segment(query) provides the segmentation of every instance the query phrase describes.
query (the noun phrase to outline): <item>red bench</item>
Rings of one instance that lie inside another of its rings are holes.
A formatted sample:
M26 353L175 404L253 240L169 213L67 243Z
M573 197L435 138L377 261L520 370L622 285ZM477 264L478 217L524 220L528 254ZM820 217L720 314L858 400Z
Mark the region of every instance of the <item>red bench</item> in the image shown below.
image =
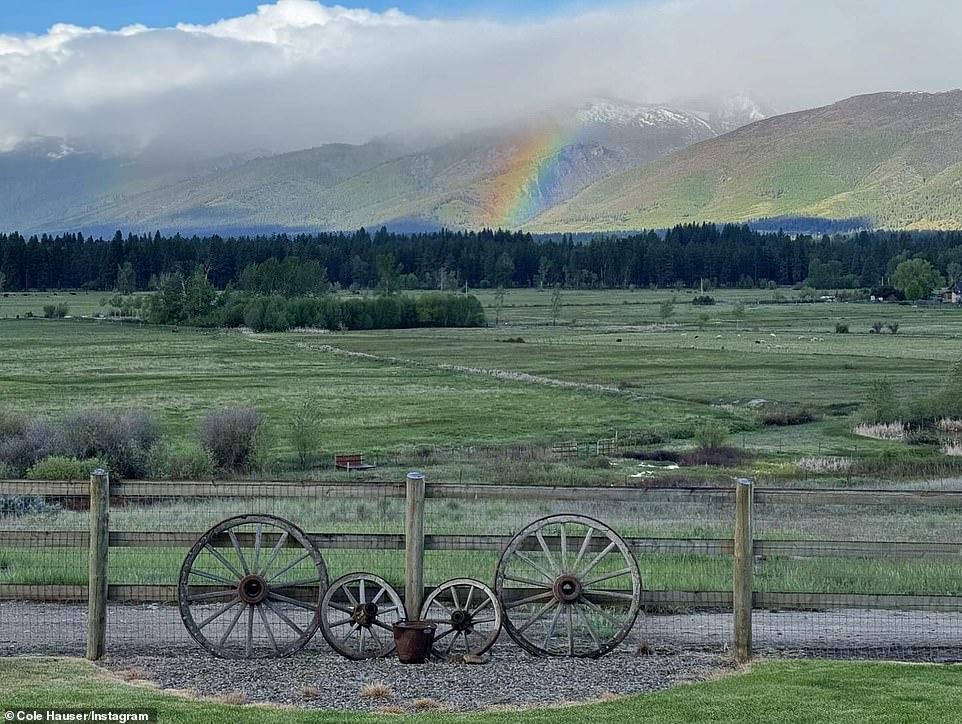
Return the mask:
M364 461L362 453L351 453L349 454L335 454L334 458L335 468L344 469L349 471L354 470L374 469L375 465Z

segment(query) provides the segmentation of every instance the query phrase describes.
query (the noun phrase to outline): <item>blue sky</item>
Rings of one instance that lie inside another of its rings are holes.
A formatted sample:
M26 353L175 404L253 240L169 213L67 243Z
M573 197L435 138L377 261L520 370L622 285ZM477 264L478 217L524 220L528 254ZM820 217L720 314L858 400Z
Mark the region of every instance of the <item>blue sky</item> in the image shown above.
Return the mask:
M84 26L97 25L106 29L115 29L138 22L151 27L172 26L179 22L205 24L227 17L234 17L254 12L259 2L252 0L0 0L0 33L27 33L42 34L53 24L61 22ZM620 4L609 0L488 0L447 1L443 0L340 0L331 0L325 4L367 8L376 12L396 7L407 13L420 17L471 17L497 18L508 20L538 19Z

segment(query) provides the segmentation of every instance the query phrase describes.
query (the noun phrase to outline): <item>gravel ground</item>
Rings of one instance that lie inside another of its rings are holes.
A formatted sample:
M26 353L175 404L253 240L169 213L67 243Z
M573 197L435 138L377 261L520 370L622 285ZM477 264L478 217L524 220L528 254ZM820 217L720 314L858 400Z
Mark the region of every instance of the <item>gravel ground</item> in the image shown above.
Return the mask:
M661 690L682 682L697 681L734 669L728 658L720 654L646 656L624 647L599 660L535 658L510 645L497 645L485 665L442 662L403 665L393 658L354 662L333 653L305 652L282 660L231 661L214 659L197 651L175 656L110 657L102 663L125 677L147 678L163 688L185 689L195 694L251 701L289 704L311 708L354 710L375 710L387 707L414 709L476 710L497 707L525 707L550 705Z
M405 666L393 658L354 662L333 653L318 633L303 650L283 660L229 661L212 658L189 637L174 606L154 605L110 605L108 612L108 655L102 664L126 678L151 680L161 687L238 700L292 704L303 707L363 710L433 708L468 710L505 706L540 706L660 690L682 682L702 680L734 670L730 653L732 614L720 612L642 616L622 646L598 660L544 659L528 656L503 633L484 665L441 662ZM955 613L834 610L797 612L754 612L753 625L754 650L759 656L861 658L940 661L962 660L962 615ZM83 655L85 647L86 609L84 605L0 602L0 655L35 654ZM383 697L364 695L363 688L382 683Z

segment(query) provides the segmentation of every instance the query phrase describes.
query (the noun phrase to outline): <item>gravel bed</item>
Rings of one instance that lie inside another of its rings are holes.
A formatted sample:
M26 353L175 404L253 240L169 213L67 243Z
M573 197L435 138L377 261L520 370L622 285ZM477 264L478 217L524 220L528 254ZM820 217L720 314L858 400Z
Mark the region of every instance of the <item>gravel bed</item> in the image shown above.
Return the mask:
M670 653L666 655L644 655L624 646L600 659L535 658L515 647L498 643L486 664L472 665L456 662L427 662L423 664L402 664L394 658L350 662L334 653L302 653L280 660L235 661L214 659L200 651L170 656L110 656L101 663L125 678L144 678L163 688L185 690L193 695L218 697L226 701L270 702L308 708L376 711L431 709L465 711L504 707L529 707L565 704L661 690L680 683L704 680L735 668L729 657L707 653Z
M641 616L627 639L612 653L595 660L531 657L502 634L485 665L439 662L405 666L393 658L355 662L335 654L318 634L302 650L282 660L238 661L214 659L189 637L175 606L159 604L109 604L105 666L126 678L151 680L161 687L240 701L270 702L310 708L395 711L435 707L463 711L495 707L542 706L661 690L682 682L697 681L733 670L731 659L732 613L720 611ZM936 661L962 661L962 614L931 611L889 611L842 609L818 611L756 611L752 619L755 656ZM83 656L85 648L86 608L83 604L25 603L0 601L0 655L42 654ZM362 689L378 682L390 696L379 698L363 695Z

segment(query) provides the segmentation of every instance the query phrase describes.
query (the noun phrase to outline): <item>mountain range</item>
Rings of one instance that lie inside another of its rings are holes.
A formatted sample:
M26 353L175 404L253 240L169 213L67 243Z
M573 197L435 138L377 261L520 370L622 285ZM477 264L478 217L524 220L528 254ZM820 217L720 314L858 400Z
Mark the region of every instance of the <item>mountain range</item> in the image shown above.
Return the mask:
M395 135L358 145L331 144L280 155L258 150L232 156L184 161L160 149L131 150L129 144L82 139L34 139L0 155L0 228L28 233L71 231L110 235L115 230L229 234L267 231L349 229L384 225L406 231L436 228L521 228L536 232L583 232L657 228L685 222L804 218L851 220L858 226L902 228L962 228L962 90L943 93L883 93L854 97L825 107L770 117L746 97L711 106L694 102L688 109L596 98L511 125L451 135Z

